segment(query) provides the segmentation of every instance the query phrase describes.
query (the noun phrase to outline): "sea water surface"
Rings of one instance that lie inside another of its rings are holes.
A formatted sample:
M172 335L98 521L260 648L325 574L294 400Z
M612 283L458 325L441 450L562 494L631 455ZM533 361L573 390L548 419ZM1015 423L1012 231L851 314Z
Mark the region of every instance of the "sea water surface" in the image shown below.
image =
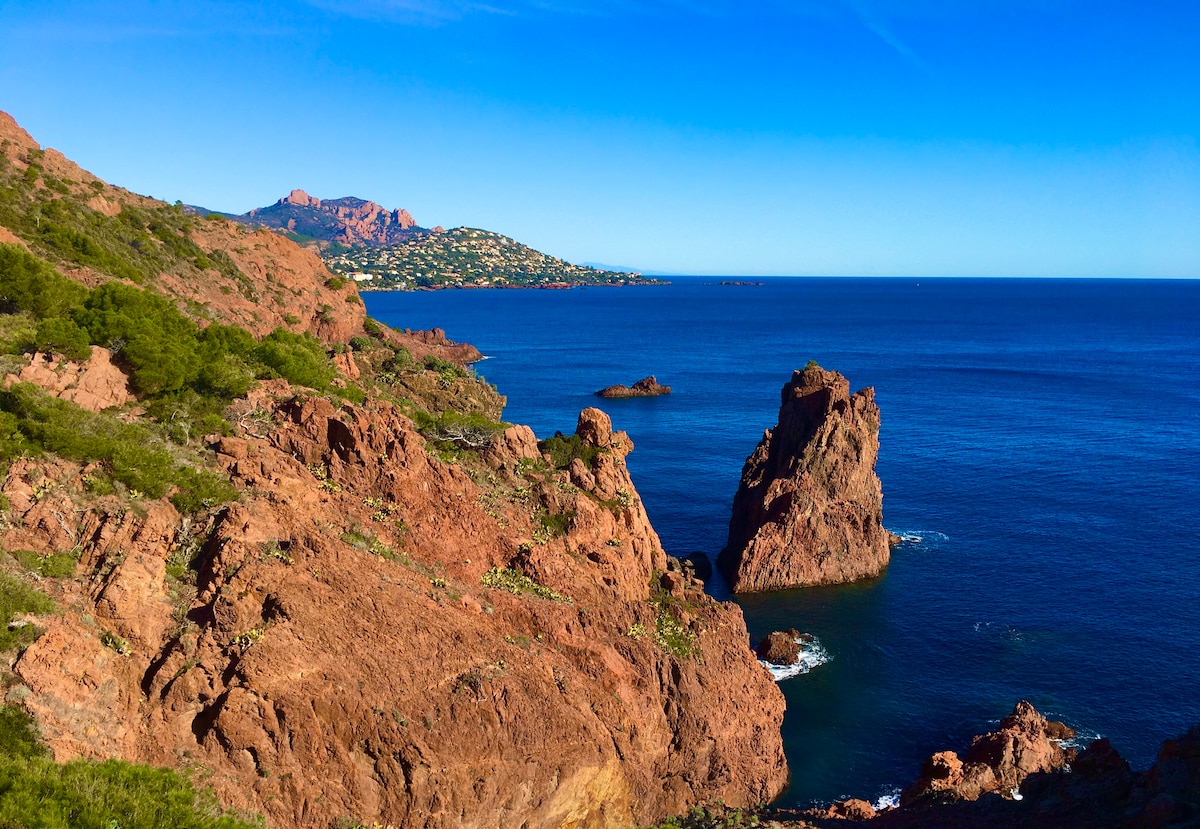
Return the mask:
M989 729L1022 697L1089 736L1106 735L1135 768L1150 765L1160 742L1200 719L1200 281L905 279L767 279L762 286L720 286L715 279L679 278L669 287L548 291L457 291L365 294L368 312L395 327L444 327L452 338L472 342L489 357L476 367L508 397L507 420L530 424L540 437L573 430L580 408L600 404L637 445L628 462L639 492L669 554L717 553L724 544L732 499L745 458L777 416L781 386L810 359L847 375L853 389L874 385L882 416L880 461L886 527L907 537L883 577L852 585L738 597L753 638L791 626L817 635L830 660L780 684L788 701L783 733L793 779L781 804L806 804L848 796L877 799L916 779L922 760L937 749L964 750L971 736ZM674 389L668 397L601 402L592 392L651 374Z

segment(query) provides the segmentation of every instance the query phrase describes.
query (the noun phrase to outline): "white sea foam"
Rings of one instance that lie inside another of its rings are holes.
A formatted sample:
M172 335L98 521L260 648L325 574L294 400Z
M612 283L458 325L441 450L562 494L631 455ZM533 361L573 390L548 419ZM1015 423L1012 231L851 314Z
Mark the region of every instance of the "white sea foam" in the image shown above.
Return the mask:
M781 665L759 660L760 664L767 668L777 682L792 678L809 672L814 668L824 664L832 659L831 655L827 652L816 638L799 637L794 640L800 647L799 661L795 664L789 665Z
M901 790L897 788L889 790L887 793L880 795L873 804L876 811L882 811L897 808L900 802L900 796Z
M901 543L911 545L921 545L932 548L938 546L950 539L947 535L938 531L918 529L897 530L895 534L900 538Z
M1095 730L1076 729L1076 733L1074 737L1068 739L1055 741L1063 748L1082 750L1096 740L1101 739L1104 735ZM1049 715L1052 720L1053 715Z

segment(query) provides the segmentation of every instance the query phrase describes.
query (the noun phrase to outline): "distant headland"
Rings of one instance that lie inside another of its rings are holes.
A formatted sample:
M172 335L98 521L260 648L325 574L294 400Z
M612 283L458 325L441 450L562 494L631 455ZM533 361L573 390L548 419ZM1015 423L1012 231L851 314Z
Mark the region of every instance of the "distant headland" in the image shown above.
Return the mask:
M631 269L574 264L536 250L501 234L481 229L461 227L447 230L439 226L421 227L407 209L388 210L377 203L355 197L320 200L297 188L270 206L253 209L243 214L216 213L197 207L185 208L192 213L219 216L239 223L271 229L315 250L335 276L357 282L361 290L432 290L448 288L524 288L563 289L586 286L669 285Z

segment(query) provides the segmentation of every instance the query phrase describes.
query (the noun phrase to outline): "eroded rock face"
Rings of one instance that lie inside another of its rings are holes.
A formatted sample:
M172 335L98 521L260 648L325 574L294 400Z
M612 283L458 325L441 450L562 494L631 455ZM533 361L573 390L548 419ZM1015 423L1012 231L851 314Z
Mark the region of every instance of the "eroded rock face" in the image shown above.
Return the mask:
M420 230L410 212L403 209L389 210L374 202L353 197L325 200L313 197L297 188L270 207L252 210L237 219L253 224L289 230L317 239L351 245L384 245L405 241L413 236L413 232Z
M42 472L55 483L37 500L27 496L28 463L14 462L4 484L14 518L0 543L39 549L81 549L80 572L108 572L60 602L67 612L42 621L48 632L25 652L14 668L56 758L115 757L161 765L202 764L223 804L265 814L271 826L324 829L341 817L406 827L623 827L652 823L711 798L744 805L771 800L787 782L780 732L784 703L779 690L754 659L739 609L711 599L683 568L671 569L624 465L633 443L597 409L582 412L577 434L598 450L576 485L569 470L519 473L540 458L529 430L515 426L492 441L474 474L431 457L411 422L387 402L338 408L322 398L294 397L276 380L276 400L259 391L249 403L272 416L238 435L214 439L211 451L243 495L198 533L164 501L139 514L99 503L83 515L69 507L82 490L82 469L69 463ZM165 561L190 539L202 539L195 593L182 601L165 580ZM656 590L670 595L675 621L703 658L673 655L656 643ZM495 567L514 569L570 602L488 587L483 576ZM561 535L538 535L543 513L567 516ZM130 652L120 655L99 642L105 630L127 639Z
M30 355L28 364L15 374L8 375L3 379L6 386L14 382L33 382L54 396L74 403L85 409L98 412L111 407L123 406L133 398L126 375L112 362L112 353L107 349L92 345L90 358L84 362L61 360L50 354L34 353Z
M797 372L783 388L778 425L766 433L745 464L734 502L727 544L717 562L735 592L754 592L792 587L848 582L877 575L887 566L894 537L882 526L882 488L875 473L880 417L871 387L850 395L848 381L840 374L813 366Z

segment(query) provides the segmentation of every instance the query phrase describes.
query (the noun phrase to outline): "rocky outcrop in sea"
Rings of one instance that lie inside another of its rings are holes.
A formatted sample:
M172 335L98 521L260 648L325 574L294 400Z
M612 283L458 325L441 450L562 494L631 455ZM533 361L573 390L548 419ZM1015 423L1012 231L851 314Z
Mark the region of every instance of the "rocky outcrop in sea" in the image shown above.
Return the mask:
M812 585L848 582L877 575L887 566L894 537L882 525L882 488L875 471L880 415L872 387L850 394L846 377L811 364L784 384L777 427L768 430L746 462L734 501L727 543L717 562L735 592L753 592Z
M654 376L648 376L636 382L631 386L619 385L609 386L594 393L598 396L607 399L615 399L667 395L671 393L671 387L659 384Z

